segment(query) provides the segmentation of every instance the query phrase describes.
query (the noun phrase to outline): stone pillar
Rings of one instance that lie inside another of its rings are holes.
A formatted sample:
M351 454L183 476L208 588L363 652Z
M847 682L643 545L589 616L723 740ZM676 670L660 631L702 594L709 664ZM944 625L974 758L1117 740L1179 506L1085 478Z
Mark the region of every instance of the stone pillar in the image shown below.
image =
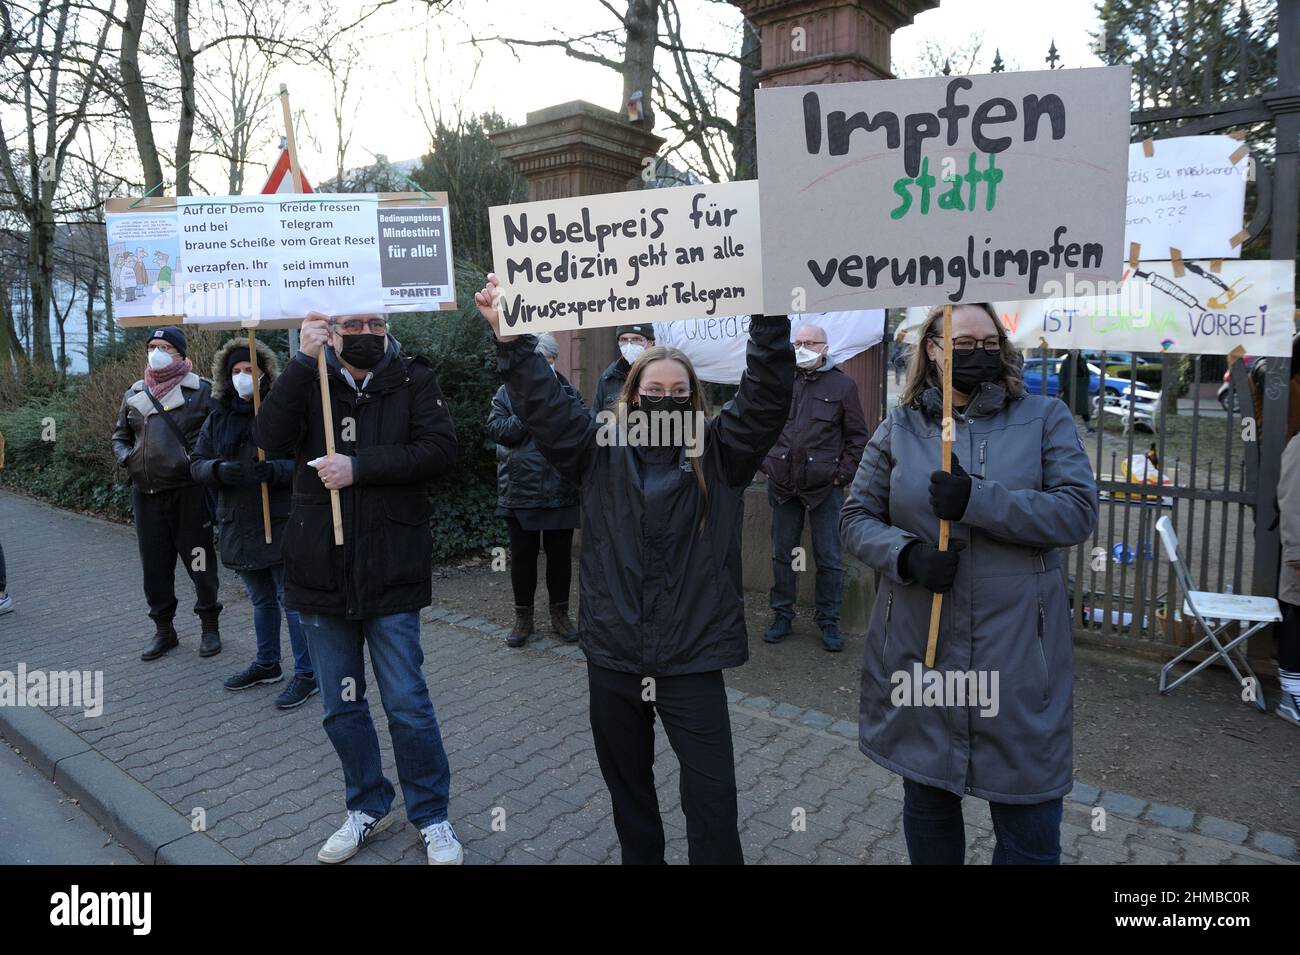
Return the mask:
M620 114L584 101L574 101L528 113L525 124L490 134L501 154L528 180L528 201L545 200L624 191L639 186L645 158L655 156L665 140L627 122ZM599 374L617 357L615 327L599 327L554 333L561 346L557 367L579 388L587 404L593 399Z
M890 51L892 32L911 23L917 14L938 7L940 0L731 0L760 31L761 67L754 75L762 87L804 85L892 78ZM758 486L747 491L743 562L746 588L763 590L771 585L770 511L764 487ZM856 382L870 431L883 419L887 340L839 366ZM872 578L858 562L845 554L844 598L841 625L848 632L864 632L874 597ZM800 575L799 598L810 618L814 579L810 534L806 530L802 543L809 558L806 572Z

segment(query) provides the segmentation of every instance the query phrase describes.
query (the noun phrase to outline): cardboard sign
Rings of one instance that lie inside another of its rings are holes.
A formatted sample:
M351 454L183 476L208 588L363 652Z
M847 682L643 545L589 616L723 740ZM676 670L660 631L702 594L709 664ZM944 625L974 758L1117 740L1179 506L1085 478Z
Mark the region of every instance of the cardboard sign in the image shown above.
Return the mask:
M188 323L229 327L296 326L309 310L338 315L456 308L448 210L445 195L383 194L222 196L146 200L137 204L125 199L110 200L106 208L110 272L115 287L114 315L120 325Z
M763 230L764 298L771 312L791 312L1040 297L1049 279L1119 279L1125 259L1123 232L1130 106L1127 66L760 89L755 96Z
M675 347L686 353L699 377L706 381L738 385L745 367L750 321L749 314L718 318L661 323L655 325L655 344ZM880 342L883 335L885 312L881 309L863 311L809 314L792 318L791 327L792 340L801 324L813 324L825 329L830 354L835 364L840 364Z
M495 271L501 286L502 331L513 334L762 312L761 277L757 182L744 181L648 190L500 206L490 209Z
M1012 340L1022 349L1038 348L1044 340L1049 348L1144 352L1153 353L1228 354L1240 345L1246 355L1289 355L1295 330L1294 262L1287 260L1237 260L1221 262L1218 272L1211 261L1183 261L1181 276L1171 262L1140 262L1135 270L1125 271L1124 280L1099 290L1085 286L1054 289L1055 297L1030 301L993 302ZM927 309L908 309L905 326L913 342Z
M1246 178L1250 163L1248 151L1239 140L1223 134L1154 140L1130 145L1125 244L1139 243L1139 257L1150 260L1171 258L1170 249L1177 249L1182 258L1238 258L1241 253Z

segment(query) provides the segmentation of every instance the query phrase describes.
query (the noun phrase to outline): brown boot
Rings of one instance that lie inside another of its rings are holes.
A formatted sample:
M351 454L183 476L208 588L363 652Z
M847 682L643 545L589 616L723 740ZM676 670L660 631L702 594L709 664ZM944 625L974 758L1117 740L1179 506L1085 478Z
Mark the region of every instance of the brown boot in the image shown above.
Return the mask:
M568 615L568 603L550 604L550 618L552 630L556 638L567 643L574 643L578 641L578 634Z
M511 647L522 647L528 638L534 634L534 609L530 606L515 606L515 623L506 640L507 645Z

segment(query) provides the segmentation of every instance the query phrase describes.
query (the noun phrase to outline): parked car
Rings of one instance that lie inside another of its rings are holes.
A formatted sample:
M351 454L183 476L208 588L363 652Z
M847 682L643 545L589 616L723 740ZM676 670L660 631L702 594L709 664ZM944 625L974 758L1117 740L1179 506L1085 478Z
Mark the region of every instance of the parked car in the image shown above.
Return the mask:
M1223 382L1217 392L1218 401L1225 411L1229 410L1229 397L1231 390L1230 380L1231 366L1226 370L1223 376ZM1239 414L1241 409L1241 401L1240 394L1236 394L1233 399L1231 411L1234 414ZM1257 357L1248 355L1241 358L1245 369L1249 370L1255 361Z
M1129 418L1129 404L1134 404L1132 420L1144 430L1155 430L1159 414L1160 392L1131 384L1130 379L1113 376L1102 377L1100 367L1090 361L1087 366L1090 374L1089 391L1094 416L1100 419L1104 413L1113 413L1123 419L1126 429ZM1060 395L1060 369L1064 356L1048 359L1045 391L1043 379L1044 358L1024 358L1023 376L1026 388L1030 394Z
M1132 367L1134 353L1125 351L1107 351L1105 355L1107 366L1122 365L1126 367ZM1136 354L1136 364L1139 370L1149 366L1159 366L1161 361L1141 352ZM1100 365L1103 352L1092 350L1085 350L1080 353L1090 364Z

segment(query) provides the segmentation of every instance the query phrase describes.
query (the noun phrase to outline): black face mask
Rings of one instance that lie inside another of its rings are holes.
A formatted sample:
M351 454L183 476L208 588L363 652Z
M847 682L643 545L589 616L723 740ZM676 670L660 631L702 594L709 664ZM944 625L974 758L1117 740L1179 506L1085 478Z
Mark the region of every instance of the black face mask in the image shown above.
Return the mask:
M657 396L639 395L639 406L647 412L658 411L668 411L672 410L681 411L688 410L691 406L691 396Z
M342 335L342 348L338 352L342 359L357 368L365 370L373 368L381 359L387 350L388 337L367 333L351 335Z
M952 372L952 385L955 390L967 395L972 395L980 384L993 381L1000 377L1002 368L1001 352L989 352L980 347L969 351L955 351Z

